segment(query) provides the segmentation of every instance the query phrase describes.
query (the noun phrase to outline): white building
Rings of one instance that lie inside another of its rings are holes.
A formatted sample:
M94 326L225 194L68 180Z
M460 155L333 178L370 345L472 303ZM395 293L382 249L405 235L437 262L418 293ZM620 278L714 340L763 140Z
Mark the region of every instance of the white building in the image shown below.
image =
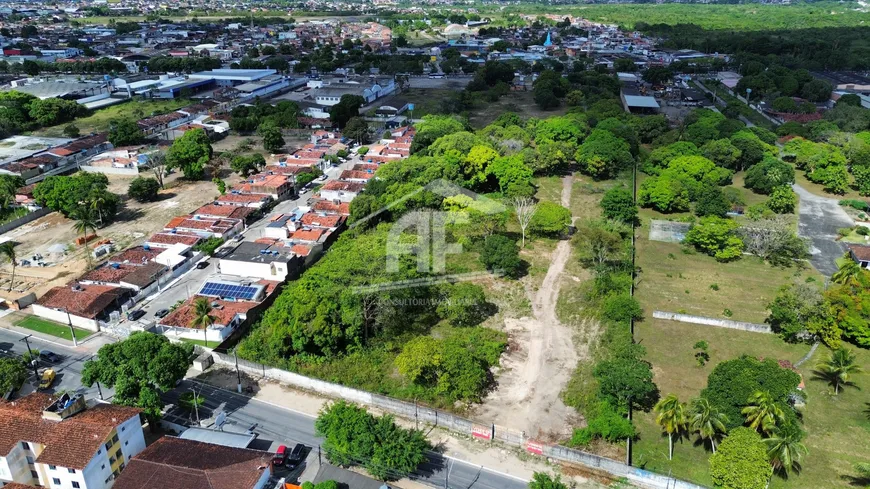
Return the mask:
M13 402L0 402L0 481L42 486L51 489L102 489L111 487L115 479L124 469L132 457L146 448L138 409L94 401L90 408L82 396L72 398L67 394L56 400L46 394L34 393Z
M303 259L291 252L290 248L281 246L271 246L248 241L240 243L229 255L220 259L220 267L221 273L243 277L248 277L273 281L283 281L291 274L298 271L302 266ZM269 225L275 224L277 228L284 228L286 237L286 222L275 221Z

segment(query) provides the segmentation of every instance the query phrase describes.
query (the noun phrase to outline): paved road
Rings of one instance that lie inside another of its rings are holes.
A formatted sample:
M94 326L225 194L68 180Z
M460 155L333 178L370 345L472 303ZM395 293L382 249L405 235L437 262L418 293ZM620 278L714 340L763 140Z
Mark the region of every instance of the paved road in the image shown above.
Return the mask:
M73 348L54 343L33 336L28 339L31 349L37 349L41 351L51 351L60 356L62 360L56 364L41 362L38 367L40 374L44 368L51 367L56 371L57 376L52 388L44 391L50 393L57 392L62 390L86 393L86 397L93 398L99 397L99 392L97 387L86 388L81 385L81 374L84 362L93 356L95 350L89 347L106 343L98 338L92 339L95 343L86 347ZM20 356L28 351L27 344L23 341L24 335L14 331L0 328L0 356ZM35 390L35 377L31 370L31 374L20 391L19 396L27 395ZM113 389L102 387L103 398L110 399L113 393Z
M253 425L257 425L253 431L259 435L252 448L275 450L279 444L290 445L301 443L316 450L323 440L314 434L314 418L307 414L293 411L225 390L186 380L177 389L164 395L164 399L168 404L177 402L179 394L194 388L206 398L204 409L200 413L200 418L215 416L220 410L227 414L224 431L244 432ZM435 487L461 489L526 489L529 482L450 457L432 452L428 454L428 461L421 465L412 478ZM172 420L185 424L189 423L185 414Z
M815 268L829 278L838 268L835 261L845 253L846 249L844 245L836 240L838 229L854 226L854 222L838 204L838 200L813 194L796 183L793 188L799 197L799 236L811 239L811 262Z

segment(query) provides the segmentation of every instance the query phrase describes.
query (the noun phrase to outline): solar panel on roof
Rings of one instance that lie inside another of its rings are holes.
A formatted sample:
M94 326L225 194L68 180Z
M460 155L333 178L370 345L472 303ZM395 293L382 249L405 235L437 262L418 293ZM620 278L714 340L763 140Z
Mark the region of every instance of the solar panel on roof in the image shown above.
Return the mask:
M208 296L212 296L224 298L231 298L237 300L250 300L254 298L258 292L258 288L225 283L220 283L206 282L199 293Z

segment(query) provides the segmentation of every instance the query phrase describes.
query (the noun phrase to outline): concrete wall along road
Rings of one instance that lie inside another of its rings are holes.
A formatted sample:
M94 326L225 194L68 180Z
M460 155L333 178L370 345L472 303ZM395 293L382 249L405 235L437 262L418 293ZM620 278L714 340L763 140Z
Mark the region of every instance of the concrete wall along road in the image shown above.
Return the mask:
M30 213L12 221L6 223L0 226L0 235L18 227L48 214L53 211L47 208L42 208L38 210Z
M453 432L484 440L496 440L508 445L522 448L525 452L565 462L581 465L593 470L604 472L615 478L625 478L638 487L653 489L704 489L699 486L663 475L626 465L617 461L558 445L553 445L530 439L521 431L485 422L470 420L450 413L414 403L403 401L308 377L238 358L238 369L254 376L260 376L298 388L315 392L329 397L346 400L373 407L407 419L445 428ZM214 351L213 356L216 364L235 369L236 363L234 356Z

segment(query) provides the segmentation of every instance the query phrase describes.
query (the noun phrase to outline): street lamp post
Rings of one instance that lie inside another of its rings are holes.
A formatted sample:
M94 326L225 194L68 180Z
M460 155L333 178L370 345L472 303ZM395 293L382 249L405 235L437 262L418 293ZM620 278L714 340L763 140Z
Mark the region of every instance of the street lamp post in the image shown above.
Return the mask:
M99 381L97 380L95 380L96 385L98 389L99 396L101 400L105 400L104 399ZM90 359L88 359L92 361L94 359L95 355L92 355Z
M68 310L64 308L63 310L67 315L68 320L68 324L73 342L75 347L79 346L78 345L75 333L73 326L71 322L71 318L70 314Z
M238 362L237 353L235 349L233 349L233 352L235 361L235 365L237 373L237 380L238 378L237 387L237 392L240 393L242 392L242 385L239 367L238 366Z
M194 388L190 388L189 390L194 394L193 398L193 402L195 410L197 422L197 426L201 426L201 423L200 418L198 412L198 397L196 392Z
M26 343L26 345L29 353L30 361L32 367L36 378L36 381L39 382L39 377L37 365L37 360L34 356L29 344L29 338L33 335L28 335L21 339Z

